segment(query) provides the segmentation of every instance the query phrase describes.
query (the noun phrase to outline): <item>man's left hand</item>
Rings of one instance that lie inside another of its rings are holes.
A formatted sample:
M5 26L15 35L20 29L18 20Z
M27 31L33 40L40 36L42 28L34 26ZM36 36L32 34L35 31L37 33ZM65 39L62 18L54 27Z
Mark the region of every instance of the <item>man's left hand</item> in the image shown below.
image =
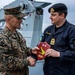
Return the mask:
M45 55L45 56L50 57L48 56L55 57L60 57L60 52L59 52L55 50L50 48L51 49L47 49Z

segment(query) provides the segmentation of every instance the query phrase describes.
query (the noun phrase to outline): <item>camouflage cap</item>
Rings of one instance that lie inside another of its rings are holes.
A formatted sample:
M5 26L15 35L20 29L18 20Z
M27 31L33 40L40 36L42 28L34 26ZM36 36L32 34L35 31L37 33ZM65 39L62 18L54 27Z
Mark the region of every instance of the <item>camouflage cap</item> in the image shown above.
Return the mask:
M49 14L50 13L57 12L62 12L67 11L67 6L65 4L61 3L57 3L55 4L48 9Z
M5 15L11 14L12 15L19 18L23 18L25 15L26 14L22 13L23 9L22 11L21 6L17 6L19 7L9 8L4 8L4 11Z

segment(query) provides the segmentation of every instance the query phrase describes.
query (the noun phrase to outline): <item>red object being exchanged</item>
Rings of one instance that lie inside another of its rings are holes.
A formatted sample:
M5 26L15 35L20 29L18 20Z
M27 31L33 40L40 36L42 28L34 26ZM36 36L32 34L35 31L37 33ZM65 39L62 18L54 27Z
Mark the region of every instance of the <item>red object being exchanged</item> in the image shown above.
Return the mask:
M38 49L37 56L38 60L43 60L45 57L45 51L50 48L50 45L46 42L40 42L38 45L39 51Z

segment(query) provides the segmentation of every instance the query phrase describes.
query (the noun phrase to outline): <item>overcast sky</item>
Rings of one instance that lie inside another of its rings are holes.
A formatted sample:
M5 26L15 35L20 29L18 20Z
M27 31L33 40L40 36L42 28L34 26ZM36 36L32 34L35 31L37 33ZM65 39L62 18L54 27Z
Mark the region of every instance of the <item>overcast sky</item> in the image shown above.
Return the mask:
M34 0L36 1L47 2L52 3L52 4L44 8L44 12L43 23L43 30L49 25L51 24L49 17L50 15L48 12L48 8L52 5L56 3L60 3L59 2L66 4L66 5L68 8L68 13L67 20L72 23L75 24L75 0ZM2 0L0 3L0 8L1 8L6 5L7 5L12 2L16 0Z

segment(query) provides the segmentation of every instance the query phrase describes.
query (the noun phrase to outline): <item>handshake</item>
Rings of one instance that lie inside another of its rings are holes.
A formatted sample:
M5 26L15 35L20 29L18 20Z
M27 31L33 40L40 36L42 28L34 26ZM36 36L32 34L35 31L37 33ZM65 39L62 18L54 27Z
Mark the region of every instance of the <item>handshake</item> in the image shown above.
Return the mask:
M42 60L46 57L51 57L49 56L54 57L56 57L54 58L59 57L60 57L60 52L51 48L52 47L48 44L46 43L48 42L40 42L38 45L38 47L34 47L32 50L32 53L37 55L38 60ZM30 57L29 59L31 59ZM31 65L33 65L32 63ZM36 61L36 60L35 59L35 61ZM34 62L34 64L35 64L35 63Z
M40 42L38 45L38 47L34 47L32 50L32 54L36 54L38 60L43 60L46 56L45 57L46 50L50 49L50 45L48 44L46 43L48 42ZM30 56L28 57L27 58L28 62L29 60L29 66L35 66L36 62L36 59L35 59Z

